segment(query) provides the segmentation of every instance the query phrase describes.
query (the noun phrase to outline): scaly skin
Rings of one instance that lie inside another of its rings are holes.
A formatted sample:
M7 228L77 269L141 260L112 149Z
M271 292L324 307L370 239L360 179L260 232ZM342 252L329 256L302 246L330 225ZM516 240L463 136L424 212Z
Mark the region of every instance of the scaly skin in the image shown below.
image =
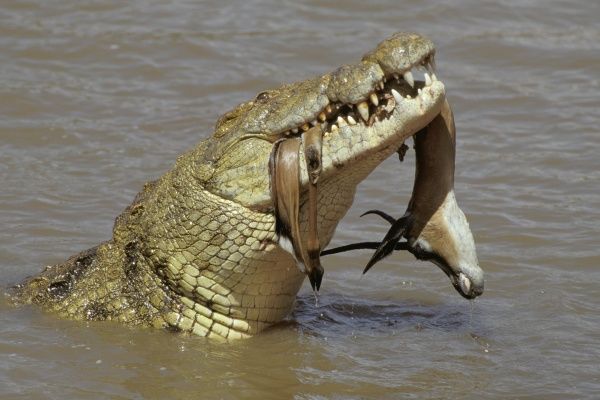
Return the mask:
M112 239L52 267L16 286L11 294L17 303L34 303L68 318L91 320L117 320L128 324L160 327L220 338L240 338L250 336L283 319L290 311L305 276L296 266L291 255L279 246L269 188L268 162L273 142L286 135L299 136L322 113L324 131L322 167L318 190L318 234L321 249L328 244L338 223L352 204L356 186L383 160L398 150L405 139L424 127L439 113L445 97L444 85L436 80L428 86L418 83L423 89L420 96L401 79L394 79L394 74L402 74L413 66L432 60L434 49L430 41L418 35L399 33L384 41L357 64L344 66L332 73L258 94L255 100L240 105L219 119L213 135L179 158L173 168L158 180L147 184L134 201L115 221ZM307 233L307 206L308 180L303 154L300 154L301 176L300 224L302 232ZM379 106L368 103L372 111L367 123L361 121L355 105L369 99L371 93L377 93ZM411 93L413 99L393 100L391 87L403 94ZM373 113L378 113L379 121L374 120ZM387 83L380 89L384 76ZM351 125L352 118L360 122Z

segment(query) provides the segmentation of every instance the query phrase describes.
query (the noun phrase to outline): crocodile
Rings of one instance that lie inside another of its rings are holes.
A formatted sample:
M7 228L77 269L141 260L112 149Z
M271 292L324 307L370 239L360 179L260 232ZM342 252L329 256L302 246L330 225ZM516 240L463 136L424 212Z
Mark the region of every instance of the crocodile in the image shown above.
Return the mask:
M42 272L13 287L10 297L18 304L36 304L63 317L82 320L112 320L131 325L147 326L217 338L236 339L249 337L284 319L293 308L296 296L308 272L298 267L298 261L282 242L273 205L269 164L275 142L285 139L305 140L306 133L318 126L322 132L318 191L313 192L313 205L309 207L310 177L304 152L298 152L298 241L305 242L309 236L318 238L317 249L324 249L331 240L337 225L352 204L356 188L380 163L398 150L405 140L424 128L439 114L446 103L444 85L434 74L435 47L427 37L413 33L397 33L383 41L354 64L344 65L330 73L259 93L253 100L242 103L218 119L213 134L179 157L172 168L157 180L146 183L130 205L115 220L111 239L71 257L61 264L46 267ZM315 235L308 235L310 213L316 213ZM414 79L418 70L426 71L424 81Z

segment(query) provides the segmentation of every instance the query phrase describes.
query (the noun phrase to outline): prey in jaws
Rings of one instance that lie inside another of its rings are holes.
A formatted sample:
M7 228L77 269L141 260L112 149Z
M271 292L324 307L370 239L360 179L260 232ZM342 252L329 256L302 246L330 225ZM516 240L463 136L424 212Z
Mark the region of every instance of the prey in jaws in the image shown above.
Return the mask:
M447 100L439 113L423 130L414 135L416 158L416 170L413 191L407 210L401 218L396 219L379 210L372 210L365 213L378 215L390 223L391 227L381 242L363 242L328 250L321 254L325 255L362 248L372 248L376 250L364 269L365 273L376 263L395 250L407 250L420 260L433 262L448 276L452 284L463 297L472 299L482 294L484 287L483 272L479 266L473 237L466 218L456 201L454 189L455 154L456 140L454 118ZM404 237L407 242L399 242Z
M300 184L299 180L300 168L298 153L302 142L296 138L280 139L274 144L269 163L269 170L271 178L271 194L273 199L276 222L275 229L278 235L280 246L291 254L299 267L308 277L314 291L318 291L320 287L324 270L320 263L320 247L317 228L317 183L321 170L321 161L322 131L319 126L314 126L303 135L304 157L308 174L308 233L305 250L300 232L299 212L300 208Z

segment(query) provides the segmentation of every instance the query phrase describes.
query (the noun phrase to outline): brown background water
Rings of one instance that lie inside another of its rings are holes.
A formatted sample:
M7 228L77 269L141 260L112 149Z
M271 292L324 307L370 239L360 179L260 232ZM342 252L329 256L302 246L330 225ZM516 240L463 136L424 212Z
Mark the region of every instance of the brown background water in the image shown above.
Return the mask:
M414 30L430 36L437 45L438 76L446 85L458 128L457 197L471 221L486 279L486 293L472 306L456 294L441 271L406 254L395 254L363 277L360 272L370 253L345 254L324 259L326 273L319 307L304 287L291 320L249 341L225 344L153 330L131 329L116 324L64 321L30 307L13 308L0 299L0 399L294 398L298 399L491 398L600 398L600 217L600 93L600 3L595 1L521 1L389 2L167 1L2 0L0 6L0 284L4 287L110 237L113 218L131 201L144 182L162 175L180 153L208 135L219 114L265 89L327 71L353 61L395 30ZM362 212L375 206L400 216L411 192L414 157L412 151L404 165L390 159L361 185L354 207L340 226L333 245L382 237L387 227L377 218L358 218Z

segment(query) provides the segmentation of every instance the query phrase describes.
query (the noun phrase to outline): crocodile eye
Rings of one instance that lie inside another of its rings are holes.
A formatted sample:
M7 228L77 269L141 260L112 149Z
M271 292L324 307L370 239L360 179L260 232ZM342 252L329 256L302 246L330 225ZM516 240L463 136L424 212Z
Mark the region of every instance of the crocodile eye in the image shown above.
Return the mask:
M269 93L266 91L260 93L256 96L256 100L259 101L264 101L268 99L269 97Z

